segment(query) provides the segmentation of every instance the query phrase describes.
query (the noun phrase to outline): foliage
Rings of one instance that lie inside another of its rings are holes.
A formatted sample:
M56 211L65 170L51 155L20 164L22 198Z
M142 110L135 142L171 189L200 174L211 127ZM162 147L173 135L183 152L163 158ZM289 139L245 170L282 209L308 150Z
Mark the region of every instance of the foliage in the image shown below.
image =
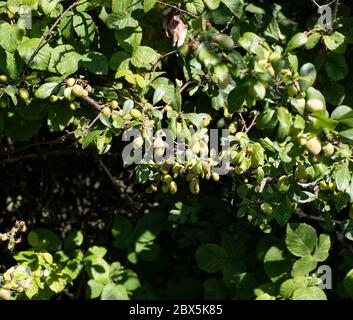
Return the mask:
M9 240L6 270L0 277L0 299L49 299L64 295L69 298L110 299L202 298L209 299L288 299L299 300L353 297L353 221L353 177L352 173L353 113L352 66L353 21L350 5L337 2L332 29L322 29L317 23L316 7L309 1L278 3L238 0L188 0L178 1L134 0L80 1L11 0L0 3L0 91L0 130L5 158L36 143L43 144L51 139L72 141L83 150L90 150L114 186L110 192L115 193L137 210L127 212L117 205L114 195L109 200L115 211L95 222L87 215L87 223L106 235L103 241L98 241L98 235L62 218L59 224L36 223L35 214L24 219L30 229L23 249L14 252L16 231L0 234L1 241ZM121 152L126 145L120 142L129 129L137 129L140 135L131 142L135 151L124 158L119 174L133 172L134 184L125 175L119 183L101 159ZM171 146L162 136L153 136L156 131L168 127L173 149L176 138L186 141L187 148L175 157L158 161ZM330 291L323 291L319 267L326 264L332 267L334 288ZM219 140L223 150L219 152L209 144L209 134L213 128L227 129L229 134ZM33 29L26 29L22 24L23 4L31 9ZM134 164L135 156L143 150L151 150L155 158ZM228 162L226 176L218 169L224 162ZM300 13L293 13L292 6L297 6ZM68 143L60 152L71 148ZM102 192L95 199L104 197Z

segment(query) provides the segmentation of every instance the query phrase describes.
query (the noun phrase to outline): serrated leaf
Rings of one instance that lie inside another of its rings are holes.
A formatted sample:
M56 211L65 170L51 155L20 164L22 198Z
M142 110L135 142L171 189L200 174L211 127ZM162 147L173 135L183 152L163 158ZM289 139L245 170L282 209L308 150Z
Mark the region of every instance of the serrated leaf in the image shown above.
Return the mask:
M294 255L298 257L310 256L316 245L317 241L317 237L316 230L311 226L307 224L303 223L291 223L287 225L285 242L289 251Z
M222 0L203 0L207 6L210 10L214 10L218 8L220 4L220 1Z
M74 47L70 45L59 45L53 49L50 60L48 68L50 72L57 73L64 75L67 75L75 73L78 70L80 61L82 60L82 56L76 52Z
M141 46L137 48L137 49L133 54L132 59L131 57L131 62L135 67L142 68L150 69L159 59L159 55L156 51L149 47L145 46Z
M243 14L244 4L243 0L222 0L222 3L226 6L227 6L230 11L238 18L241 18Z
M15 24L11 25L6 22L0 24L0 32L1 36L0 39L0 46L8 52L13 54L21 42L23 34L24 34L24 30L20 29L17 24Z
M53 50L48 44L44 44L38 52L33 59L30 65L31 69L43 70L47 70L48 66L51 56ZM23 59L25 63L28 63L30 59L35 51L40 45L41 39L37 38L33 38L29 39L27 38L22 41L18 48L19 55Z

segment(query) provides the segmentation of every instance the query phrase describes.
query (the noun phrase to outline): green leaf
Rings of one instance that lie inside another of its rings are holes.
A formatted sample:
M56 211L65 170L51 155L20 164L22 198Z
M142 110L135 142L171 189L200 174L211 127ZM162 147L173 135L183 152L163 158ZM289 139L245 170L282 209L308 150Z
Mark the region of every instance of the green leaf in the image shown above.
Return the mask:
M345 40L345 36L339 32L335 31L330 35L324 35L323 38L324 42L326 46L330 51L334 51L338 53L344 53L345 49L346 49Z
M166 215L162 212L152 212L142 217L137 223L133 234L133 238L138 242L143 242L148 243L155 240L158 235L162 230L166 220Z
M102 133L101 130L95 130L90 132L84 136L81 143L82 143L82 148L85 149L94 141L98 138L101 133Z
M305 33L298 33L292 37L289 41L287 45L286 50L288 52L296 49L301 47L305 45L308 40L308 38Z
M93 299L98 298L101 294L104 288L104 285L92 279L90 279L87 283L86 291L86 295L87 295L89 299Z
M73 122L74 118L74 111L72 110L67 106L62 106L61 103L56 103L49 108L47 124L51 132L56 132L64 130L66 128Z
M35 93L35 97L39 99L46 99L52 95L52 93L54 90L58 85L58 83L45 83L38 88Z
M347 164L339 164L341 165L337 166L334 172L334 176L338 191L344 191L349 187L351 179L350 171ZM353 129L352 132L353 134Z
M280 292L279 292L282 297L286 299L290 299L293 295L293 294L297 289L302 288L307 286L307 279L304 277L298 277L294 279L289 279L283 282L280 287Z
M228 98L228 108L230 113L234 113L239 111L242 107L245 101L246 96L246 92L243 87L239 86L238 86L235 88L229 93Z
M287 277L291 270L292 264L290 260L285 251L281 247L273 246L269 248L264 257L264 268L266 273L271 280L271 281L275 283L280 281Z
M111 276L113 281L118 283L122 285L129 291L133 291L137 289L141 286L141 284L136 273L131 270L120 270L120 271Z
M214 10L218 8L220 4L220 1L222 0L204 0L205 3L210 10Z
M31 230L29 234L28 235L28 243L33 247L36 249L40 249L45 251L54 252L60 250L61 246L61 241L59 237L52 231L48 229L46 229L40 228L42 229L37 229Z
M346 292L349 296L349 297L353 299L353 269L351 269L346 275L343 282L344 286L344 288Z
M319 236L319 240L315 250L313 256L317 261L321 262L326 261L329 255L329 251L331 246L330 236L326 234L322 234Z
M311 63L306 63L301 67L299 72L300 76L299 81L300 89L302 92L307 90L308 89L315 83L317 75L317 72L315 66Z
M285 242L289 251L294 255L298 257L303 257L311 254L315 247L317 242L317 237L316 230L311 226L307 224L303 223L291 223L287 225Z
M96 25L91 16L88 14L84 12L78 12L73 15L72 21L72 25L73 29L77 35L81 38L81 41L84 46L89 46L90 43L94 41L95 36L96 32Z
M353 127L352 129L344 130L346 131L341 131L339 134L339 136L342 141L350 143L353 142Z
M318 32L311 34L308 38L308 40L305 45L305 48L308 50L310 50L314 48L319 42L321 38L321 34Z
M42 46L31 62L30 66L32 69L43 70L47 70L49 62L53 50L48 44L44 44L46 45ZM28 63L30 59L41 43L41 39L37 38L33 38L29 39L25 37L18 48L19 55L23 59L25 63Z
M42 123L42 121L27 121L22 118L18 115L15 115L10 117L5 120L5 134L9 136L18 141L27 141L35 135L38 131Z
M143 2L144 8L144 12L146 13L152 9L155 5L156 4L156 0L144 0Z
M221 1L224 5L228 7L228 8L237 18L241 18L243 14L244 3L243 0L221 0Z
M112 0L112 9L113 13L117 13L128 12L133 3L133 0Z
M131 59L131 63L136 67L149 69L157 62L159 58L159 54L151 48L145 46L141 46L137 48L137 49L133 54L132 58Z
M345 57L342 55L334 55L326 62L325 67L325 69L330 80L335 81L343 80L348 74L349 71L347 66Z
M118 215L114 219L112 227L112 234L114 238L114 246L121 249L124 249L128 247L130 243L133 230L133 226L131 222L126 218L122 216Z
M331 118L337 120L339 123L350 127L353 128L353 109L347 106L343 105L338 107L332 112L331 117Z
M162 100L166 93L165 88L163 87L158 87L155 91L153 97L153 103L154 105L158 103L158 102Z
M60 2L62 0L41 0L40 2L42 9L45 14L45 15L49 15L55 10L57 6Z
M327 101L331 104L335 106L341 105L344 101L346 96L344 87L342 84L336 82L330 83L329 83L323 87L323 93Z
M48 68L49 72L58 73L64 75L69 75L74 73L78 70L80 61L82 60L82 56L76 52L74 47L70 45L59 45L53 49L50 60Z
M92 73L98 75L107 75L109 71L108 61L106 57L102 54L98 52L91 52L87 54L86 54L84 58L83 65Z
M126 51L132 53L137 50L140 45L142 41L143 33L142 29L138 21L130 17L129 17L119 22L117 26L118 30L114 34L118 44L121 47Z
M222 270L226 261L227 257L225 250L217 244L213 244L209 243L210 244L204 244L198 247L195 254L195 258L200 269L208 273L213 273L218 272Z
M0 24L0 35L1 33L0 42L0 46L8 52L13 54L21 42L24 31L24 30L20 29L17 24L15 24L11 25L6 22Z
M129 69L130 59L130 55L127 53L123 51L117 51L119 52L115 52L111 57L109 61L109 65L111 69L115 71L120 70L127 70Z
M203 12L205 7L203 0L192 0L192 2L187 2L185 6L187 11L195 15L197 15Z
M1 71L10 78L14 80L18 79L20 73L23 66L23 62L20 57L17 51L13 53L8 52L4 50L4 49L0 47L0 71Z
M294 291L292 299L295 300L327 300L327 298L325 292L321 289L317 287L310 287L306 288L300 288Z
M129 298L125 287L121 285L111 284L109 284L105 286L102 292L101 299L102 300L129 300Z
M317 195L308 191L304 191L298 188L293 188L295 189L291 191L290 194L294 202L302 204L304 203L307 203L315 201L317 199Z
M97 282L104 284L110 283L109 282L109 273L110 267L109 265L103 258L95 257L89 264L86 268L88 274L90 278L91 278Z
M107 249L103 247L97 246L93 246L88 249L86 254L88 258L89 257L98 258L102 258L106 255L107 251Z
M76 248L81 246L83 243L84 237L82 231L78 230L71 230L68 234L64 241L64 247L65 251L70 251Z
M294 277L304 276L308 275L311 271L315 270L317 266L317 261L313 256L309 255L302 257L296 261L295 262L292 269L291 275Z

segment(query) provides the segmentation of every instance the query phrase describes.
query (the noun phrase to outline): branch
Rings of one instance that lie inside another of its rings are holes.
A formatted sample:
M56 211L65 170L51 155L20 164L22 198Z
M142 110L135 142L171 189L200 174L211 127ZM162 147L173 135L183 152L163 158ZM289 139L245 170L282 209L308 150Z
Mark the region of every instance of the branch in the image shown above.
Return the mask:
M26 160L31 160L41 158L45 158L50 156L59 157L57 156L76 155L85 155L88 153L80 150L51 150L53 151L43 152L39 152L31 154L25 154L21 156L14 157L6 159L2 159L0 163L0 167L10 163L18 162Z
M158 60L157 61L152 67L152 73L155 73L156 70L159 62L165 58L173 54L177 53L177 50L172 50L174 51L171 51L165 54L159 56Z
M156 3L172 8L178 11L186 14L196 19L199 18L198 16L194 15L189 12L178 7L174 5L163 2L159 0L156 0Z
M38 46L35 50L26 64L23 68L21 72L21 75L19 83L18 82L17 87L20 87L24 80L25 75L28 69L36 56L39 52L45 45L52 34L54 30L61 21L66 14L68 13L79 4L80 0L77 0L68 7L57 19L47 32L43 35L41 40Z
M297 210L296 213L299 217L304 218L306 218L315 221L321 222L325 222L327 220L324 217L320 216L313 216L305 213L301 210ZM331 220L336 224L341 225L342 223L342 221L336 220Z
M88 96L84 97L80 97L81 100L94 109L98 110L96 111L101 111L103 108L103 106L97 102L97 101L92 98Z
M257 112L254 117L252 121L248 127L246 128L245 133L249 133L249 132L256 123L257 118L259 114L259 112Z
M340 4L340 0L336 0L333 14L332 19L332 24L336 21L339 8Z

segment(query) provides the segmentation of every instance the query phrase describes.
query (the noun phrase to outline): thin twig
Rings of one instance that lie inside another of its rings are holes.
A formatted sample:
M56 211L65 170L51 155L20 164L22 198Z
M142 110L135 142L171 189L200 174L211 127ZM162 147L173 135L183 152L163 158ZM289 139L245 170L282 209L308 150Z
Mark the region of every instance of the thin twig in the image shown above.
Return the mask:
M96 154L96 157L99 163L99 164L104 171L111 182L113 186L118 193L121 193L121 191L118 186L114 177L111 173L107 166L105 164L100 156Z
M26 160L31 160L41 158L45 158L50 156L59 157L57 156L74 155L83 155L87 154L87 153L80 150L52 150L54 151L43 152L39 152L31 154L27 154L19 156L6 159L2 159L0 163L0 167L10 163L18 162Z
M304 218L306 218L315 221L321 222L325 222L327 220L324 217L320 216L313 216L305 213L301 210L297 210L296 213L299 217ZM331 220L336 224L341 225L342 223L342 221L336 220Z
M199 18L198 16L194 15L189 12L174 5L163 2L159 0L156 0L156 3L172 8L178 11L186 14L196 19Z
M257 118L259 114L259 112L257 112L254 117L252 121L245 131L245 133L249 133L249 132L256 123Z
M44 47L48 40L51 36L54 30L61 21L66 14L67 14L75 7L79 4L80 0L77 0L68 7L57 19L47 32L43 35L41 40L39 44L31 56L26 64L23 68L21 72L21 75L19 83L18 82L17 87L21 86L24 80L25 75L28 69L36 56L43 47Z
M91 129L98 121L100 117L100 114L98 114L87 127L84 128L84 132L87 134Z
M242 115L241 113L238 113L239 116L243 125L242 132L247 130L247 128L245 120Z
M224 33L229 27L235 18L235 16L231 16L233 17L228 21L226 25L221 31L221 33Z
M165 58L173 54L177 53L177 50L172 50L174 51L171 51L165 54L159 56L159 57L157 61L152 67L152 73L155 73L155 71L157 67L159 62Z
M88 96L80 97L81 100L91 107L97 110L97 111L101 111L103 108L103 106L97 102L97 101L92 98Z
M332 24L336 21L339 8L340 4L340 0L336 0L334 9L332 19Z

